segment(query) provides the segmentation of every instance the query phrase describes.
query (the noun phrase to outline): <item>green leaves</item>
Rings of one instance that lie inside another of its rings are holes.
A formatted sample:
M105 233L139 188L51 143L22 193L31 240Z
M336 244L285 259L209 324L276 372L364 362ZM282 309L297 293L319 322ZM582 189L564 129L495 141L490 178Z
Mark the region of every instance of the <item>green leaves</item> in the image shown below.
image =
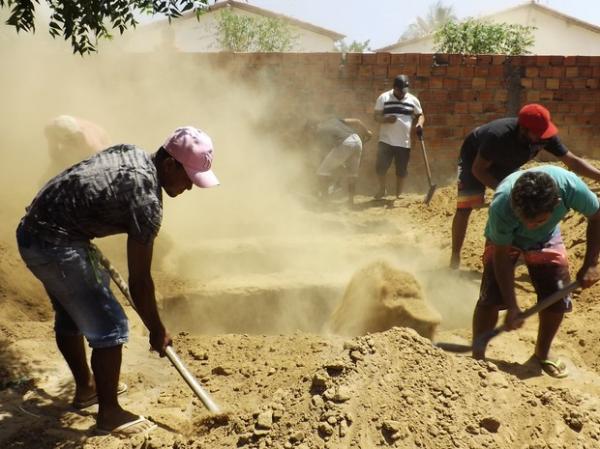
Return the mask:
M452 21L447 23L435 33L434 40L436 47L434 51L444 53L471 54L493 54L520 55L529 53L528 48L532 46L534 42L533 31L536 27L502 23L490 23L474 19L469 19L460 23Z
M218 40L223 49L235 52L248 52L252 51L263 52L283 52L291 49L295 43L297 38L290 29L287 23L280 19L276 18L256 18L246 15L236 14L227 7L219 16L217 28L219 34Z
M184 12L195 10L199 16L208 6L208 0L66 0L62 1L54 0L46 0L51 12L49 27L49 32L52 37L61 37L70 41L74 53L83 55L96 51L98 39L108 39L112 37L110 30L116 30L122 35L128 28L135 28L138 23L133 13L138 12L152 15L163 14L170 20L181 16ZM5 7L12 8L7 24L15 27L17 31L35 32L35 4L39 4L39 0L0 0L0 8Z

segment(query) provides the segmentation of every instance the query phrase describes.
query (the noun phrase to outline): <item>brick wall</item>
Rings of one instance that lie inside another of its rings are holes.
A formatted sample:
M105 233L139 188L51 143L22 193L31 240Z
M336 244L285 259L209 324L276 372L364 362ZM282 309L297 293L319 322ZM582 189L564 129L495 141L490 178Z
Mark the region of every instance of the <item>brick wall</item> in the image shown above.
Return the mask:
M247 79L268 80L268 87L286 94L287 102L283 114L294 112L308 115L328 110L340 115L360 118L376 130L377 126L372 117L374 103L380 93L391 88L391 79L402 72L411 78L411 90L421 101L426 118L425 138L435 183L451 182L455 175L457 154L464 136L474 127L499 117L515 115L522 104L537 101L549 108L563 140L574 153L591 157L600 157L600 57L526 56L511 57L495 55L466 56L451 54L360 54L314 53L310 54L222 54L197 57L228 68L230 72ZM418 142L414 140L410 167L409 184L421 190L425 180ZM376 144L375 138L365 152L362 167L366 179L372 177ZM261 83L256 88L264 88L265 84Z

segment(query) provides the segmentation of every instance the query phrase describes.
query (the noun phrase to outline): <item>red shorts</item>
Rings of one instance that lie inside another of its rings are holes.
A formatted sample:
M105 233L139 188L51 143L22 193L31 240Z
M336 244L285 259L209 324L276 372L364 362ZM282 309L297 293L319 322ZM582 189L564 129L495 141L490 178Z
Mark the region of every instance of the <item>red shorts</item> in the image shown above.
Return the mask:
M509 253L512 262L516 264L518 257L522 255L529 272L531 280L536 292L538 301L543 300L570 283L566 249L559 233L537 248L525 250L512 246ZM500 309L507 309L497 283L494 270L493 256L496 246L487 240L484 252L483 259L484 268L480 290L480 296L477 304L485 306L496 306ZM572 310L571 295L567 295L564 299L552 305L546 310L563 313Z

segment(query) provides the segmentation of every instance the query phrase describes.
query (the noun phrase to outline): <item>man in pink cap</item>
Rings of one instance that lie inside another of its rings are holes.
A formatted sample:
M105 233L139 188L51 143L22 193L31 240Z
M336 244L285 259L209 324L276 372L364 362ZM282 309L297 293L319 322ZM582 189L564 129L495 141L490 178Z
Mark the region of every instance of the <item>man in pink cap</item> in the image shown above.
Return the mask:
M30 270L43 284L54 307L56 342L75 379L75 396L71 405L79 409L98 404L97 429L100 433L127 435L153 430L155 424L143 417L123 409L116 398L125 388L119 381L123 345L128 339L127 317L109 287L110 278L107 270L97 263L98 258L91 239L117 234L127 234L127 254L129 273L129 287L135 307L150 334L150 346L162 356L172 340L165 328L158 313L151 270L154 241L162 221L162 190L172 198L195 186L211 187L219 184L211 169L213 157L212 141L207 134L193 127L177 128L153 155L133 145L116 145L72 166L47 182L29 206L17 229L17 238L20 254ZM83 336L92 349L91 370L87 362Z
M507 176L535 157L543 149L554 155L575 173L600 182L600 171L568 150L558 137L558 130L551 120L550 112L540 104L526 104L519 112L518 117L503 118L495 120L479 127L470 132L463 142L458 161L458 182L457 207L452 224L452 251L450 267L455 269L459 267L462 246L465 238L469 219L472 209L483 206L486 187L495 190L498 184Z

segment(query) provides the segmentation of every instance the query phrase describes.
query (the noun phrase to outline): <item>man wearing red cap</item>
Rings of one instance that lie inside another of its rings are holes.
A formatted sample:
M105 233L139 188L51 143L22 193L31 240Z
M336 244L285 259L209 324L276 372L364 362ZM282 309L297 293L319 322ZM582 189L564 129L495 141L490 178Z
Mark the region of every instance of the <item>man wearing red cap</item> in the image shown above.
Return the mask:
M109 273L100 264L91 239L118 234L127 234L127 254L129 273L129 287L135 307L148 330L150 346L162 356L172 341L158 314L151 269L154 240L159 231L162 219L162 190L172 198L195 186L211 187L219 184L211 169L213 149L209 136L192 126L177 129L152 156L134 145L116 145L72 166L47 182L29 206L17 229L17 243L23 260L34 275L43 283L55 311L55 332L57 345L72 372L75 382L75 395L72 406L82 409L98 403L97 432L125 435L149 431L156 427L154 423L121 407L116 396L126 389L119 381L123 344L128 341L128 326L127 317L109 287ZM92 349L91 372L87 361L83 336Z
M552 123L549 111L540 104L527 104L519 112L518 117L498 119L476 128L468 134L462 145L458 162L458 184L457 207L452 224L452 253L450 263L451 268L457 269L460 264L461 251L472 209L483 205L485 189L487 187L495 190L499 182L536 156L540 150L546 150L555 156L571 170L580 175L600 181L600 171L568 150L558 137L558 128Z

